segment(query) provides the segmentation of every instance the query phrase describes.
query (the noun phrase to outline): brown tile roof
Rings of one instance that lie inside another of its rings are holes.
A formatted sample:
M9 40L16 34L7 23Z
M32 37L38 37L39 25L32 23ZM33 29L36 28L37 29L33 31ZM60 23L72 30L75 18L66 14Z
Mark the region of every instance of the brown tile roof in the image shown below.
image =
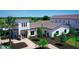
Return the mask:
M57 15L51 17L53 18L59 18L70 19L79 19L79 14L74 14L76 15Z
M45 27L49 29L55 28L55 27L59 26L59 24L53 23L49 21L38 21L40 22L31 23L31 28L36 28L41 27Z

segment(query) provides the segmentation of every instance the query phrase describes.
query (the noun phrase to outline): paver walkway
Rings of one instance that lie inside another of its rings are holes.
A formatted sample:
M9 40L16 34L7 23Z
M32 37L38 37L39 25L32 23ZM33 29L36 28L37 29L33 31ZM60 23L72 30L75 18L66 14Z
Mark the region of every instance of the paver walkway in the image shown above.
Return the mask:
M48 44L48 48L53 49L60 49L51 44Z
M21 40L26 43L28 46L23 49L31 49L36 48L37 45L30 40L26 38Z
M24 48L21 49L32 49L38 47L38 45L37 45L33 42L30 40L26 38L23 38L25 39L21 39L20 41L13 39L15 40L11 40L13 43L18 43L23 42L27 44L28 46ZM48 48L53 49L58 49L58 48L52 45L53 44L48 44ZM8 42L9 40L10 39L5 39L7 40L2 40L2 43Z

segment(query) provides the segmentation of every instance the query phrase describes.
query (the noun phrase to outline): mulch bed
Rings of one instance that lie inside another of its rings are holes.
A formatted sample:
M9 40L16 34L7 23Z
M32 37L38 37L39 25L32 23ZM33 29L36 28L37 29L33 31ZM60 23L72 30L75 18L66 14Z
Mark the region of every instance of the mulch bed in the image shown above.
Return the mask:
M14 43L12 47L12 49L20 49L28 46L26 43L22 42L18 43Z
M12 43L12 45L11 49L20 49L28 46L26 43L22 42L18 43ZM10 43L8 42L4 43L1 45L10 46Z
M57 43L54 45L59 46L63 46L63 44Z

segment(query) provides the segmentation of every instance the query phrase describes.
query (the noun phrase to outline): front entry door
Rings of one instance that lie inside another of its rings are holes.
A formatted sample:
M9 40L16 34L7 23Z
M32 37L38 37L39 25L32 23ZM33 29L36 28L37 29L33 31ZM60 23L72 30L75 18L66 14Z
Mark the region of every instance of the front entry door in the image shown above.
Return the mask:
M24 38L27 38L27 32L24 33Z
M27 31L22 31L22 36L23 38L27 38Z

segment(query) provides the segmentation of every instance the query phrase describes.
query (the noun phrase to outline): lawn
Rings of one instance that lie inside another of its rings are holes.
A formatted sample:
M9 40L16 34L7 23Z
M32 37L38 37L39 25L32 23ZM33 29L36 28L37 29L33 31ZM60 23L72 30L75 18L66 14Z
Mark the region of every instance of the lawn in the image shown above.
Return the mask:
M77 37L78 41L76 41L76 37L71 37L73 38L69 38L66 42L68 44L75 47L79 47L79 37Z

